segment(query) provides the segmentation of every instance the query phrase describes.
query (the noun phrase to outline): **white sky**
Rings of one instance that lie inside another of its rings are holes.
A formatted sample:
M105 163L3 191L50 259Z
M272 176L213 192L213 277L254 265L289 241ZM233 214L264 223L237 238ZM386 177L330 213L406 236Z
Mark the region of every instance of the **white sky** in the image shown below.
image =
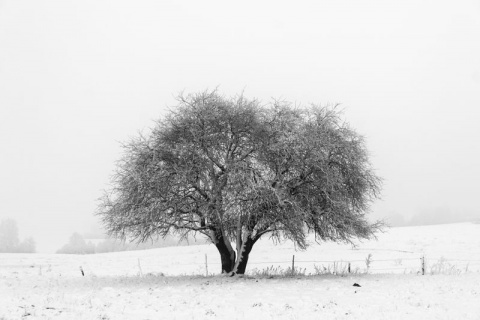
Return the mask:
M408 217L423 211L447 207L453 212L479 212L477 201L480 172L480 1L395 1L391 0L307 1L246 1L234 3L225 1L31 0L0 0L0 219L10 217L17 220L22 236L34 236L40 251L53 251L61 247L72 231L88 231L98 218L93 216L102 189L106 188L116 160L120 157L120 142L151 126L180 91L193 92L219 86L221 92L230 95L245 91L246 96L268 101L272 97L303 103L342 103L346 119L366 137L374 165L385 180L382 200L374 204L372 215L380 218L397 212Z

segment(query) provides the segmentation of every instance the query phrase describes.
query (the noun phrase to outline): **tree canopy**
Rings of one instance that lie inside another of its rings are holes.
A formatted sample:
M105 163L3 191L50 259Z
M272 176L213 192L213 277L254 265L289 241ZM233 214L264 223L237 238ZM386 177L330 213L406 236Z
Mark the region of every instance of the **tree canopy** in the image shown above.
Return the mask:
M179 96L177 105L162 119L156 122L155 126L147 136L139 136L124 145L124 154L112 179L112 187L102 199L99 213L110 234L120 237L132 237L143 241L149 238L176 233L185 236L191 233L202 233L215 244L220 254L223 272L244 273L250 251L257 240L266 235L278 240L290 239L302 250L308 246L307 235L314 232L317 241L338 241L351 242L356 238L370 239L382 226L381 222L369 223L365 215L371 202L379 195L380 180L371 167L364 139L342 120L340 112L335 108L317 106L297 107L288 102L278 101L265 105L256 100L249 100L242 95L229 99L214 91ZM236 242L236 251L232 247L231 242Z

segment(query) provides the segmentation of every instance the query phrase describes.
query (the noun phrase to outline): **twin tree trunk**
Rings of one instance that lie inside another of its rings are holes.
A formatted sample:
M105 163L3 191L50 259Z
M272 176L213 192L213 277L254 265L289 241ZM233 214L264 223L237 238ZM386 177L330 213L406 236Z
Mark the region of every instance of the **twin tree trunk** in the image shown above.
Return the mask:
M238 250L238 255L237 260L235 263L234 269L232 270L233 274L244 274L245 272L249 256L255 242L250 236L248 236Z
M237 237L237 255L231 245L228 239L223 236L223 233L217 232L215 236L214 242L216 247L220 254L221 260L222 269L222 273L230 273L231 275L240 274L244 274L246 269L247 264L249 255L251 251L256 240L252 239L251 234L246 234L242 242L242 236Z

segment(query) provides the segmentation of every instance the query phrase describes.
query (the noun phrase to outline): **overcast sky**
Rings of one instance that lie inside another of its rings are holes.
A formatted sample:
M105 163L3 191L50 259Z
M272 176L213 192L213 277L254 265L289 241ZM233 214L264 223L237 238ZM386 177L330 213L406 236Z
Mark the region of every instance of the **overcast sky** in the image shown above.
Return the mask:
M479 213L478 202L480 172L480 1L395 1L391 0L309 1L228 1L86 0L0 0L0 219L11 217L17 220L22 237L34 236L40 251L54 251L62 246L71 233L88 231L98 220L93 214L121 153L120 142L153 125L180 91L193 92L219 86L220 92L231 96L244 90L246 96L267 102L273 97L300 103L341 103L346 120L366 137L373 165L384 179L383 197L372 208L372 217L387 217L397 213L408 217L445 208L455 213Z

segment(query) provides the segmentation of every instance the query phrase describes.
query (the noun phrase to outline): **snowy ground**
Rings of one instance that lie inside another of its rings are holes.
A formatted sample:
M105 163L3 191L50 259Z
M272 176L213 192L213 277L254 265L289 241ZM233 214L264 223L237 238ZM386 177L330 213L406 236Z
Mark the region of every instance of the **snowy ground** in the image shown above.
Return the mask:
M480 319L480 224L465 223L435 226L394 228L379 236L378 240L359 244L356 248L346 245L329 244L315 245L305 252L294 251L294 247L288 243L275 246L268 240L261 242L254 247L248 266L251 274L269 267L277 270L291 266L291 256L295 254L296 268L307 274L320 270L334 271L333 260L339 271L350 262L352 273L341 276L328 274L308 277L274 277L256 276L230 278L210 275L219 271L218 257L214 247L207 245L82 256L68 255L12 254L0 254L0 319L227 319L379 319ZM426 275L421 275L421 256L426 256ZM365 258L370 254L372 261L367 275ZM209 276L205 277L205 254L207 258ZM80 266L86 275L81 275Z

